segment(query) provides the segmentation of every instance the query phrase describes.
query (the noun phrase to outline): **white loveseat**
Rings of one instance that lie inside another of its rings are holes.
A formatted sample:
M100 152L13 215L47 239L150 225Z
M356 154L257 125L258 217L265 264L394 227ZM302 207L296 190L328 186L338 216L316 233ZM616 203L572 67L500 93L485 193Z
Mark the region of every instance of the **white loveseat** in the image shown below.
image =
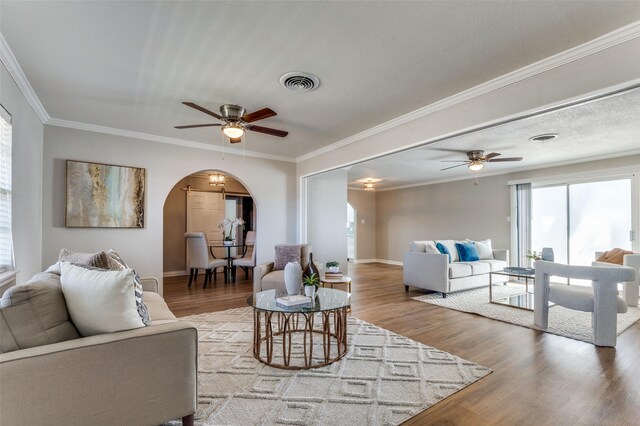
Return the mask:
M484 247L489 250L479 251L481 255L479 261L461 262L454 240L437 240L433 241L413 241L410 246L409 252L405 253L403 260L403 283L407 292L410 286L442 293L445 298L447 293L489 285L489 272L499 271L508 265L509 251L502 249L492 249L490 240L483 241ZM433 253L434 245L440 243L448 248L452 258L450 263L447 254ZM507 276L493 275L493 283L499 283L507 281Z

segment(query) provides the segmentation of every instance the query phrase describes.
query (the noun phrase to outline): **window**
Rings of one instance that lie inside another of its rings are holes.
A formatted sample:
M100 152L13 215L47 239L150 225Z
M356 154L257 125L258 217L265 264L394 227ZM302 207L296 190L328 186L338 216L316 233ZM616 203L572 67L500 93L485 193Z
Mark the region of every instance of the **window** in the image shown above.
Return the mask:
M12 143L12 134L11 117L0 104L0 272L13 269L13 252L11 226L12 219L11 218L12 174L12 157L11 153Z
M518 220L517 235L518 255L530 251L539 251L544 247L553 248L555 262L576 265L590 265L597 253L617 247L629 250L635 248L634 235L634 225L636 221L633 207L634 191L636 177L631 174L626 176L622 175L597 177L586 180L574 180L567 183L541 183L530 185L516 185L517 216ZM518 256L519 266L530 266L531 262L524 257ZM580 280L571 280L578 285Z

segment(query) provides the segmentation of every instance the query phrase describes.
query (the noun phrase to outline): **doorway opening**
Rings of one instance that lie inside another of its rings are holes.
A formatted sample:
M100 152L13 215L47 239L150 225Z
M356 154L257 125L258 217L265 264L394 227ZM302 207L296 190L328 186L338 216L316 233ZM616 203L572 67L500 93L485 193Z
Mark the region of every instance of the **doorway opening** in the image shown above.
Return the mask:
M350 205L352 204L347 203L347 224L346 222L347 230L347 257L349 262L353 262L356 258L356 241L357 237L356 228L356 221L357 213L355 209Z

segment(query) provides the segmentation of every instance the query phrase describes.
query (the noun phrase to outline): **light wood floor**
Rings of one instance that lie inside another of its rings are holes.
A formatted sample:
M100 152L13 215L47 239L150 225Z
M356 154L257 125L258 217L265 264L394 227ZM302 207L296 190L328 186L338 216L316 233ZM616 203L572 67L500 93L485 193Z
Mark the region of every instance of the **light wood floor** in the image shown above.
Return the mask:
M409 420L406 425L440 424L446 425L524 424L529 425L640 425L640 321L619 336L616 348L598 348L593 345L481 317L411 300L415 296L426 292L412 288L407 294L402 283L402 267L382 264L350 265L350 274L353 278L353 296L352 315L415 340L491 368L493 373ZM220 275L217 283L213 288L202 289L202 276L191 289L187 288L187 277L169 278L164 279L164 296L172 311L179 316L246 306L247 297L252 293L252 280L240 280L235 284L224 284Z

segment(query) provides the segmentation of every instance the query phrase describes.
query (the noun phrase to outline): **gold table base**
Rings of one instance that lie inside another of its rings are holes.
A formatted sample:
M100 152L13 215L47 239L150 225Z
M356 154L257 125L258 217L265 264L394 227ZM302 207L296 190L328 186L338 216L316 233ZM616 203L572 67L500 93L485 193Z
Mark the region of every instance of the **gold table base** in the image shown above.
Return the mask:
M341 359L347 352L347 306L336 309L318 312L280 312L264 311L254 307L254 333L253 352L256 359L265 364L277 368L295 370L317 368L328 365ZM302 343L304 350L304 365L291 365L291 352L294 333L303 333ZM313 363L313 337L319 334L322 341L323 356L320 363ZM282 364L274 361L274 337L282 337ZM331 357L331 350L333 344L337 351L337 356ZM314 328L316 317L319 317L321 327ZM266 358L262 358L261 351L263 343L265 346Z

